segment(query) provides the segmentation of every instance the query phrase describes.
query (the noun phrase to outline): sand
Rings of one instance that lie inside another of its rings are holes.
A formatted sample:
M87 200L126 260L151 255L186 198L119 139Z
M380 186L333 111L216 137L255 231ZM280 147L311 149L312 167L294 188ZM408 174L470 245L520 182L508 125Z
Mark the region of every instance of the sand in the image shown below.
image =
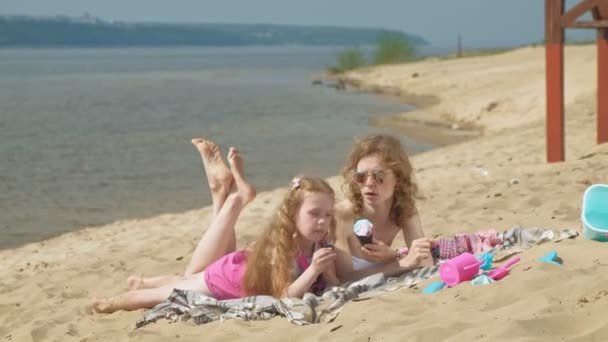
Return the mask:
M92 294L110 295L125 290L127 276L134 273L152 275L183 270L195 244L209 222L210 207L194 211L159 216L151 219L121 221L102 227L88 228L44 241L0 252L0 339L7 341L90 341L94 340L129 341L203 340L296 341L321 340L371 341L385 340L434 341L566 340L579 341L606 340L608 325L603 314L608 300L608 248L601 243L580 238L536 246L522 253L520 261L505 280L489 286L473 287L466 284L431 295L420 295L421 289L430 281L380 297L348 304L333 323L298 327L279 317L263 322L224 321L196 327L192 322L170 324L165 320L134 331L134 325L144 311L114 313L110 315L93 314L87 304ZM566 163L546 164L544 125L544 49L526 48L494 56L447 60L430 60L411 64L374 68L353 73L346 76L366 89L399 94L415 102L415 98L424 103L417 111L398 116L405 126L425 125L477 137L472 140L447 146L413 157L417 181L427 199L418 203L426 235L441 236L492 228L502 230L515 226L581 229L580 216L582 193L592 183L608 183L608 144L596 145L595 82L596 59L594 46L579 46L566 49ZM250 242L277 204L284 189L261 193L243 215L237 226L239 246ZM536 259L553 248L564 261L562 267L541 263ZM338 184L339 179L333 176L332 183Z

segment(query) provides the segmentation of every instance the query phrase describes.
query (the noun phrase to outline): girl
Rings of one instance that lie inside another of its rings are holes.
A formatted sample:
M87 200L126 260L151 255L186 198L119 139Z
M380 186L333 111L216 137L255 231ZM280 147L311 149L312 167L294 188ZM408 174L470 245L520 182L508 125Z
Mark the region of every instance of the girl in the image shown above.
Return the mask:
M338 220L336 246L338 253L337 268L341 281L354 280L374 273L395 271L433 265L431 254L431 241L424 236L415 203L418 193L418 189L412 178L412 167L409 159L399 140L391 135L370 135L360 139L353 144L352 150L343 169L345 200L337 205L336 211ZM373 243L362 245L353 233L353 223L360 218L366 218L374 224ZM400 231L410 249L406 256L390 247Z
M152 307L164 301L174 288L197 291L221 300L263 294L278 297L300 297L311 288L316 291L321 290L325 284L338 285L334 262L336 256L332 248L323 247L324 239L336 229L333 213L334 201L334 190L322 179L309 177L295 178L280 205L270 225L253 246L241 251L235 251L234 226L241 211L255 196L255 190L244 178L242 161L237 150L232 147L227 155L236 191L226 196L224 202L217 206L217 213L198 245L188 267L187 276L172 275L143 279L137 285L138 289L134 289L122 295L106 299L93 298L93 307L98 312L109 313L119 310L133 310Z

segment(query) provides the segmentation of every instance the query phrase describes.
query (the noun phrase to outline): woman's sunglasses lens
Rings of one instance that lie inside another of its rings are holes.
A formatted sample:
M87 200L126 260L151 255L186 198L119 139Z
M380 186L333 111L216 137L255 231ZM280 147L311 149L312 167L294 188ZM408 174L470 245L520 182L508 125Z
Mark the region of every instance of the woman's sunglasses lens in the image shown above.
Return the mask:
M353 180L357 183L364 183L367 177L367 173L366 172L358 171L354 171L352 175Z
M373 171L372 175L375 182L379 183L377 184L381 184L384 182L385 176L385 171L383 170L375 170L377 171Z
M383 170L375 170L370 172L368 171L353 171L352 176L353 181L360 184L365 183L369 174L371 174L371 175L373 179L376 183L381 184L383 183L386 175L386 172Z

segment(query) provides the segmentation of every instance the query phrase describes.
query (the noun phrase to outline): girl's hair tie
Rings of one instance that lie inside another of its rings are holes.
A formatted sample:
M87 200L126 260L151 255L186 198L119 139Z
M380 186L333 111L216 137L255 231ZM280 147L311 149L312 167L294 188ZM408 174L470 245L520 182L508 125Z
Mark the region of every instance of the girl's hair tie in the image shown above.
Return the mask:
M292 188L295 189L299 189L300 187L300 185L301 179L297 177L296 177L292 179Z

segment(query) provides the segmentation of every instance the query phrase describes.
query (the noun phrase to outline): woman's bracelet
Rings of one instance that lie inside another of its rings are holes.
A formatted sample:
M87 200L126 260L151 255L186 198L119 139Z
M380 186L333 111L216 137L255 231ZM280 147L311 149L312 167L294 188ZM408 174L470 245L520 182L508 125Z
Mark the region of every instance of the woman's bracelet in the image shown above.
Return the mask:
M398 261L402 258L408 254L408 248L404 246L405 247L403 247L396 249L395 250L395 259Z

